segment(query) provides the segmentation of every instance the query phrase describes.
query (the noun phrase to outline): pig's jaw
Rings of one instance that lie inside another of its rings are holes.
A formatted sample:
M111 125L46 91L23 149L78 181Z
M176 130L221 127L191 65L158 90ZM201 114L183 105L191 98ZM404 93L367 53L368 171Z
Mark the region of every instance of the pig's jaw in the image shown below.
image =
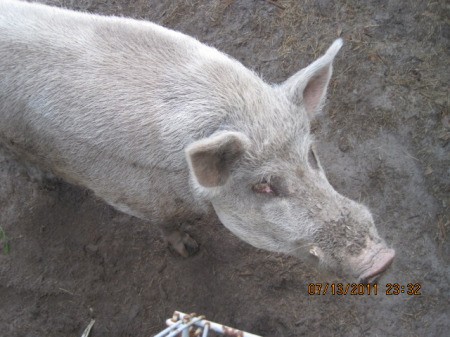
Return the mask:
M374 284L378 279L391 265L395 256L395 250L386 247L384 243L380 243L367 249L365 249L363 253L354 258L350 258L346 263L333 265L332 262L327 259L326 253L316 245L312 244L310 245L309 254L316 257L320 263L322 263L330 269L334 269L337 274L345 278L350 278L354 282L364 284ZM342 266L341 270L336 266Z

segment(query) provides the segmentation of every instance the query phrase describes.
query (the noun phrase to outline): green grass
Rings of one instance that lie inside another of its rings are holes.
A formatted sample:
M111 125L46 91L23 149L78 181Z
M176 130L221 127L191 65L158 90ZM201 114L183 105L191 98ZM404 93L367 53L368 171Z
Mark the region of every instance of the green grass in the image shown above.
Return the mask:
M10 253L10 245L9 238L7 237L5 232L1 226L0 229L0 247L2 247L2 250L5 255Z

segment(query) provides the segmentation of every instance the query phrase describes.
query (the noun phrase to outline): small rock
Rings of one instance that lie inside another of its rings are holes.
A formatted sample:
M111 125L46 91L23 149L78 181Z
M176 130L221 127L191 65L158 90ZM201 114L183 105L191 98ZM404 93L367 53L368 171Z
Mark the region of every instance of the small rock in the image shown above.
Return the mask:
M97 252L98 250L98 246L93 244L87 244L85 248L88 253L92 253L92 254Z

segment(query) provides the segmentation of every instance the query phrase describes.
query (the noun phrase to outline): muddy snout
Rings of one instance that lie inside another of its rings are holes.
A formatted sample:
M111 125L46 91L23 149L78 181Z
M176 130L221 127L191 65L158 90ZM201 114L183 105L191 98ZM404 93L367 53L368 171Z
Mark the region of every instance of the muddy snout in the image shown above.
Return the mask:
M363 263L363 267L359 277L359 283L369 284L370 283L375 283L380 276L387 270L392 263L394 259L395 255L395 250L388 248L382 248L375 254L371 256L366 256Z

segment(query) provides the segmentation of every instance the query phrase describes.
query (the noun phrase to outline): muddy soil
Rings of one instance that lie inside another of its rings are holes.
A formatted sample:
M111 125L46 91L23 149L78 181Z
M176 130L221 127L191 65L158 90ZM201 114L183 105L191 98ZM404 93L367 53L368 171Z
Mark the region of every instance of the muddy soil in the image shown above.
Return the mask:
M449 290L450 262L449 227L450 178L449 49L449 5L444 1L369 1L339 0L274 1L226 0L222 1L92 0L45 0L49 4L96 13L147 19L188 34L231 55L259 73L269 82L280 82L321 54L336 37L344 37L345 45L337 58L325 113L313 124L322 163L333 185L343 194L367 204L373 212L379 232L397 251L395 263L379 283L378 295L308 295L308 284L341 281L291 257L260 251L235 238L214 217L198 219L184 226L202 244L199 253L190 259L179 258L167 250L156 227L116 211L87 191L62 182L47 184L33 181L21 165L9 157L0 156L0 225L9 240L10 251L0 253L0 336L79 336L93 317L96 321L90 336L150 336L163 329L165 320L175 310L205 314L209 319L265 336L445 336L450 328ZM421 295L386 295L386 283L417 284Z

